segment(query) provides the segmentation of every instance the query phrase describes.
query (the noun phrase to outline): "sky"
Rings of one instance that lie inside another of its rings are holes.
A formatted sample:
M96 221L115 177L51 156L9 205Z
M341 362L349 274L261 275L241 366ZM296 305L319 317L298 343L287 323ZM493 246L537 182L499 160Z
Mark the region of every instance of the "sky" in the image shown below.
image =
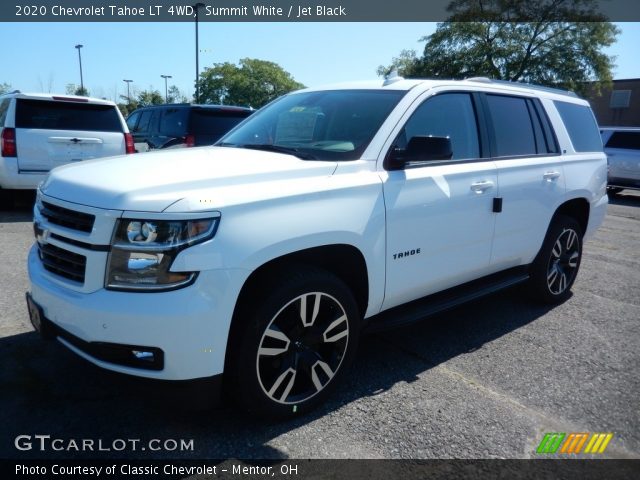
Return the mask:
M105 23L0 23L0 66L0 81L24 92L64 93L67 83L80 84L78 52L73 46L81 44L84 83L91 95L114 100L128 91L123 79L132 79L132 92L152 88L164 93L164 81L160 75L172 75L168 85L176 84L186 96L192 96L195 74L195 31L193 23ZM377 66L388 63L404 49L414 49L421 53L425 45L418 40L436 30L434 23L231 23L199 22L200 69L222 61L236 63L243 57L255 58L276 62L306 87L345 81L375 79ZM637 52L640 41L640 23L617 23L622 31L616 44L606 52L617 57L614 78L640 78L640 63Z

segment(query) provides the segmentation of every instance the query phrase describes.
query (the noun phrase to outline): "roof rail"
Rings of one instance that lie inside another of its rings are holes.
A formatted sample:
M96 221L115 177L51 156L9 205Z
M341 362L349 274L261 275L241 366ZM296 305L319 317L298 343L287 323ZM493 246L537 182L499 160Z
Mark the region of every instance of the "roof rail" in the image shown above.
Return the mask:
M501 80L491 79L487 77L471 77L466 80L471 81L482 83L489 83L494 84L514 86L518 86L540 91L541 91L574 97L579 97L575 92L558 88L544 86L523 82L517 82L506 80Z

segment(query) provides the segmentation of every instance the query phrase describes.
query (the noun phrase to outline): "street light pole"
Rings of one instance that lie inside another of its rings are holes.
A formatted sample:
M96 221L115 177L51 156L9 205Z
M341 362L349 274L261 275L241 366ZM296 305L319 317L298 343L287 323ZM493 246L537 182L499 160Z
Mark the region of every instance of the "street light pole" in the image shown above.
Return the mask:
M167 83L167 79L172 78L172 76L170 75L161 75L162 79L163 77L165 81L165 103L168 103L168 96Z
M81 89L81 93L85 94L83 83L83 77L82 66L81 57L81 53L80 49L84 46L82 44L78 44L74 47L78 50L79 64L80 69Z
M127 83L127 94L128 104L131 104L130 91L130 83L134 80L127 79L123 79L123 81Z
M203 3L199 2L194 5L195 13L195 44L196 66L196 83L195 85L196 89L196 93L195 98L197 104L200 100L199 77L199 46L198 23L198 13L199 9L205 6Z

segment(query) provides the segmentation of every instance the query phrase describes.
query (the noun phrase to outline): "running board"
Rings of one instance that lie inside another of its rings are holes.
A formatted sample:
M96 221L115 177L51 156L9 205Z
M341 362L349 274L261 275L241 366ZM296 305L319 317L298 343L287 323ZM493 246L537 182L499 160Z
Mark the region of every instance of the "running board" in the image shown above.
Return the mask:
M529 279L528 267L517 267L448 289L411 302L407 304L392 308L367 319L364 331L368 333L381 331L406 325L420 321L426 318L468 302L524 282Z

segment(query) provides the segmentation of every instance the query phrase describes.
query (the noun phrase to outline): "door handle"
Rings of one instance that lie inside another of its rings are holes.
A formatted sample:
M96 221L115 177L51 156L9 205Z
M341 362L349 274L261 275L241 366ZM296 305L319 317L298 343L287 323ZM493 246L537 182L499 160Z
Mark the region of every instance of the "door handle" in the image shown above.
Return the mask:
M494 186L494 182L489 180L484 180L486 181L480 181L472 183L470 187L472 191L476 193L477 194L481 194L483 193Z
M556 171L548 171L550 172L545 172L543 175L543 179L550 182L555 180L559 178L560 176L560 172Z

